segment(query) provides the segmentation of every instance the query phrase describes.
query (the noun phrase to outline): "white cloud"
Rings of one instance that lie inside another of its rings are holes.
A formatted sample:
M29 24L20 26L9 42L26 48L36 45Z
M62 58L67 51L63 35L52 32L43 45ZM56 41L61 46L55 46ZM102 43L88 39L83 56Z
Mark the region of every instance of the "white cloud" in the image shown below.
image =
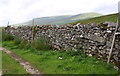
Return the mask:
M88 12L96 12L106 14L117 12L117 8L118 4L117 6L119 0L0 0L0 26L5 26L9 20L11 24L19 23L29 20L33 18L45 16L62 15L76 14Z

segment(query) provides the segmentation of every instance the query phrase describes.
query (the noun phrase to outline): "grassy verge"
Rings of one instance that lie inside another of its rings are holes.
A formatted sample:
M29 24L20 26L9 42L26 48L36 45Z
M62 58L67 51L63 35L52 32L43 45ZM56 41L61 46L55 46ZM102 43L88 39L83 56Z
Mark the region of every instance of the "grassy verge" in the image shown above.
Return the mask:
M3 52L2 53L2 68L3 74L27 74L27 73L20 64L13 59Z
M3 44L3 46L11 50L15 53L22 57L24 59L30 62L31 64L42 72L46 74L117 74L118 72L114 69L113 68L113 64L108 64L97 58L91 57L89 57L83 54L79 54L75 52L69 51L68 52L58 51L46 50L46 51L41 50L37 51L39 50L34 50L30 48L26 49L21 49L20 50L19 45L15 45L13 41L4 41ZM8 62L4 63L7 64L7 63Z

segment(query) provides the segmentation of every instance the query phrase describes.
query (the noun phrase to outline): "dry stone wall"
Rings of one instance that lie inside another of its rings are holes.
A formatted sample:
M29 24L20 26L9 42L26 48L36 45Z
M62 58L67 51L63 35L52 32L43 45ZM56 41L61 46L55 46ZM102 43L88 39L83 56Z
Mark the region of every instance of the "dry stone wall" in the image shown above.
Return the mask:
M47 25L33 26L29 26L11 27L6 27L5 31L8 33L18 37L20 37L27 40L32 40L34 32L36 29L35 38L43 37L47 38L49 42L54 49L61 50L66 50L70 49L76 51L79 49L83 49L85 53L86 53L90 56L95 56L99 57L104 60L106 61L109 53L112 41L113 36L115 29L116 23L108 22L107 23L103 23L104 25L108 24L106 29L102 26L99 24L90 23L88 24L81 24L79 23L75 25L70 24L62 25ZM111 62L115 61L116 62L120 62L120 35L118 35L116 36L115 45L112 54Z

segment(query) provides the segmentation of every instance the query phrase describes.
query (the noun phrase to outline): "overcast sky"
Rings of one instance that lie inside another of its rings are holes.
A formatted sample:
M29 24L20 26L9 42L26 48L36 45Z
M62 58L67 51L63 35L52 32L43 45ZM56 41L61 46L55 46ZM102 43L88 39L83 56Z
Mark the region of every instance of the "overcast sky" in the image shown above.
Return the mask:
M24 22L28 20L30 20L37 17L53 16L58 15L73 15L82 13L91 12L97 12L103 14L109 14L116 13L118 10L118 1L120 0L0 0L0 26L5 26L9 20L10 24L14 24Z

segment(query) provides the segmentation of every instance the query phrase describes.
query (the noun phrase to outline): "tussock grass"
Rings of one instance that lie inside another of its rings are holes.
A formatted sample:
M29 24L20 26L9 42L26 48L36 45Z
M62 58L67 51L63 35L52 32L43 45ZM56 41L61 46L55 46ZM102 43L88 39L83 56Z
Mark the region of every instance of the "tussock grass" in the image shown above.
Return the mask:
M3 36L2 40L3 38L3 41L13 41L15 45L16 45L20 46L17 48L23 49L27 49L31 48L31 50L42 50L46 51L50 49L51 49L50 44L49 46L48 40L42 37L41 37L37 39L32 40L34 41L28 42L29 41L16 37L11 36L13 35L8 34L3 31L2 38Z
M15 37L13 42L15 42L13 43L17 45L21 43L21 39L17 37Z
M38 50L42 50L46 51L50 49L50 47L48 43L48 40L42 37L38 38L40 39L36 39L32 41L32 44L31 44L34 49Z
M2 41L7 41L14 40L14 37L12 35L8 34L3 31L2 32Z

